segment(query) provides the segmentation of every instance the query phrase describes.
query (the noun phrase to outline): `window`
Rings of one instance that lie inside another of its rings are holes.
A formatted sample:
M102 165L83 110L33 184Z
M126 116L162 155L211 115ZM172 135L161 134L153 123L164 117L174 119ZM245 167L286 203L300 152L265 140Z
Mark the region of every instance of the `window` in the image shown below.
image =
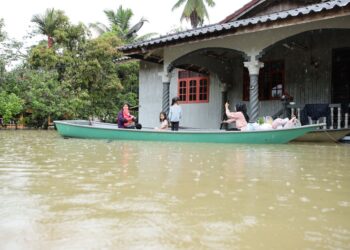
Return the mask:
M201 103L209 101L209 76L202 74L190 71L179 71L178 78L178 97L182 103Z
M284 61L272 61L270 62L264 62L264 67L260 69L259 76L259 100L269 100L280 99L283 94L284 90ZM243 85L243 100L249 101L249 74L247 68L244 68Z

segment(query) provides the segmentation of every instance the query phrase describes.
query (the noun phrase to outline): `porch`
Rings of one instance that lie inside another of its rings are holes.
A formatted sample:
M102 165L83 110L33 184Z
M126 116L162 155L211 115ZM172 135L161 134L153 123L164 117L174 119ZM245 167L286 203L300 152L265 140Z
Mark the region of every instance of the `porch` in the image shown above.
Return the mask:
M140 71L140 121L148 127L157 125L159 112L169 110L169 99L177 95L181 98L184 116L181 122L181 126L203 128L216 128L221 124L224 101L229 100L231 104L244 101L247 105L250 117L253 122L260 116L272 115L282 107L280 99L283 94L289 94L297 105L339 103L344 106L349 105L350 93L350 78L349 74L350 48L350 1L342 0L313 5L309 5L307 9L301 8L196 29L166 36L122 48L129 56L142 59ZM184 69L190 76L184 78Z

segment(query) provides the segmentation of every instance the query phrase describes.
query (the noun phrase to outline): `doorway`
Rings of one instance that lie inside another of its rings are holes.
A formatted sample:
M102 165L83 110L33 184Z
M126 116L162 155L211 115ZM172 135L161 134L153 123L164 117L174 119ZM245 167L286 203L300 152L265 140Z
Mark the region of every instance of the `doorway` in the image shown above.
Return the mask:
M347 109L350 101L350 48L339 48L339 49L333 49L332 68L332 103L341 103L343 108Z

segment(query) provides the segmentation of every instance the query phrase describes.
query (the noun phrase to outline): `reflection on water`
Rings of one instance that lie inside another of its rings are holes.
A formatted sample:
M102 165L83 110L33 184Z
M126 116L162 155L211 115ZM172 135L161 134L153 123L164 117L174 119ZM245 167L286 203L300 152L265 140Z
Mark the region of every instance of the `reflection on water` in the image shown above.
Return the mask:
M282 145L242 145L169 143L66 139L61 138L53 131L0 131L0 249L188 249L350 249L350 145L333 144L323 145L302 144Z

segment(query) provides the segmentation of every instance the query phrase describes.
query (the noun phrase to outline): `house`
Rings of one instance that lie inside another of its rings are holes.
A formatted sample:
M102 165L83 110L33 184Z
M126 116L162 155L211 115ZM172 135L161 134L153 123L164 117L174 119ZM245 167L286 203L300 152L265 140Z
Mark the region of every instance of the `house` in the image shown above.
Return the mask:
M118 48L128 57L140 59L139 92L139 119L143 126L152 127L157 126L159 111L169 111L169 99L177 95L180 99L183 110L182 126L201 128L217 128L222 120L223 104L227 99L232 104L245 101L252 122L260 116L271 115L281 108L281 96L286 93L293 97L295 103L301 106L307 104L318 103L322 104L340 103L348 107L350 98L350 0L253 0L217 24L205 26L128 45Z

